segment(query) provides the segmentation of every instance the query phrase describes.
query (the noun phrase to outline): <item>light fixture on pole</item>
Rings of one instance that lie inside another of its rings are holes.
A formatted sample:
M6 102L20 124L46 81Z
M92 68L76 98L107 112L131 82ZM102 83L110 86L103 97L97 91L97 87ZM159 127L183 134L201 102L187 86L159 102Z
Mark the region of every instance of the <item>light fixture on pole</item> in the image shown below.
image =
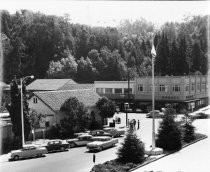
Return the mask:
M32 78L34 78L33 74L32 76L28 76L21 78L20 79L21 93L21 116L22 130L22 146L26 145L25 144L24 127L24 122L23 107L23 91L22 86L23 88L23 82L28 78L34 79Z

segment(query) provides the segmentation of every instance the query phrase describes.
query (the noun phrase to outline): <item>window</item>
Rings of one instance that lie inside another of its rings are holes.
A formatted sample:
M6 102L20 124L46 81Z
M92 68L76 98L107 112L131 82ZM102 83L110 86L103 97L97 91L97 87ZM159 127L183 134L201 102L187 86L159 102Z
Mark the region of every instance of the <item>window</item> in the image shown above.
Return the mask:
M37 104L37 98L35 96L33 99L33 103L36 104Z
M173 91L176 92L180 92L180 85L173 85Z
M45 127L48 128L50 125L49 121L46 121L45 123Z
M159 88L160 92L167 92L168 91L166 85L159 85Z
M124 88L124 93L127 94L128 94L128 89L129 88ZM131 94L132 92L132 88L129 89L130 91Z
M197 86L197 90L200 91L200 83L198 83Z
M185 90L185 91L189 91L189 85L186 85Z
M191 85L191 90L194 91L195 89L195 84L193 82Z
M103 88L96 88L96 93L102 94L103 92Z
M115 88L114 91L115 94L122 94L122 88Z
M206 85L205 87L205 85L207 84L203 83L202 84L202 90L205 90Z
M143 90L144 92L143 85L143 84L138 84L138 89L137 87L138 91L142 92Z
M112 94L112 88L105 88L105 94Z

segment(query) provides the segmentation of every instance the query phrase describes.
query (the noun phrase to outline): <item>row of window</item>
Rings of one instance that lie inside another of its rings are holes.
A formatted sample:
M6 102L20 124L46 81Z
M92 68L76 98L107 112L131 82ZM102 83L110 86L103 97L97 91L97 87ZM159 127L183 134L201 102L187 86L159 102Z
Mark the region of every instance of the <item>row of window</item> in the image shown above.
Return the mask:
M128 89L129 88L96 88L96 92L100 94L114 94L112 93L117 94L125 94L129 93ZM132 88L129 89L130 91L131 94L132 92Z
M162 92L168 92L168 85L160 84L159 87L159 91ZM197 91L205 90L206 84L204 83L200 84L197 84ZM172 91L175 92L180 92L180 85L176 84L172 86ZM138 84L137 90L140 92L146 91L146 90L143 84ZM195 84L191 84L191 91L195 91ZM185 90L185 91L189 91L189 85L186 85ZM151 85L149 91L152 91L152 87Z
M168 86L166 85L161 84L160 86L159 84L159 91L162 92L168 92ZM145 86L144 88L143 84L138 84L137 90L140 92L146 91ZM175 92L180 92L180 85L173 85L172 90ZM152 87L151 85L149 91L152 91Z

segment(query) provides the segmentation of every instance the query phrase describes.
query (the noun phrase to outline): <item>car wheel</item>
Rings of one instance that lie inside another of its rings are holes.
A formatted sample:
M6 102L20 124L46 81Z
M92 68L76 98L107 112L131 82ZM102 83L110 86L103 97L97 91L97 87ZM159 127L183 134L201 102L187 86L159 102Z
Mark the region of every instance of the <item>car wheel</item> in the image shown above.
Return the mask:
M99 148L99 151L102 151L103 149L103 147L101 145Z
M14 157L15 162L16 161L19 160L19 156L17 155L15 156Z
M65 148L63 147L60 148L61 151L65 151Z
M37 157L42 157L42 154L37 154Z
M70 144L70 148L72 148L76 147L75 143L71 142Z

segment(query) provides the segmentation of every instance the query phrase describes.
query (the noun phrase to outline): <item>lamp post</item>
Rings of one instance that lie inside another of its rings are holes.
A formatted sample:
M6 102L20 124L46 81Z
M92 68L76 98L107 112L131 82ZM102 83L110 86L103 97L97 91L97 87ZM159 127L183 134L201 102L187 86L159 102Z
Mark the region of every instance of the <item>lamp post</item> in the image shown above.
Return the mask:
M28 76L21 78L20 77L21 91L21 116L22 130L22 145L23 147L25 143L24 128L24 122L23 107L23 88L22 90L23 82L28 78L34 79L32 78L34 78L33 74L32 76Z
M124 106L126 111L126 128L128 125L128 115L127 110L129 106L130 105L126 102L125 104L124 102Z

